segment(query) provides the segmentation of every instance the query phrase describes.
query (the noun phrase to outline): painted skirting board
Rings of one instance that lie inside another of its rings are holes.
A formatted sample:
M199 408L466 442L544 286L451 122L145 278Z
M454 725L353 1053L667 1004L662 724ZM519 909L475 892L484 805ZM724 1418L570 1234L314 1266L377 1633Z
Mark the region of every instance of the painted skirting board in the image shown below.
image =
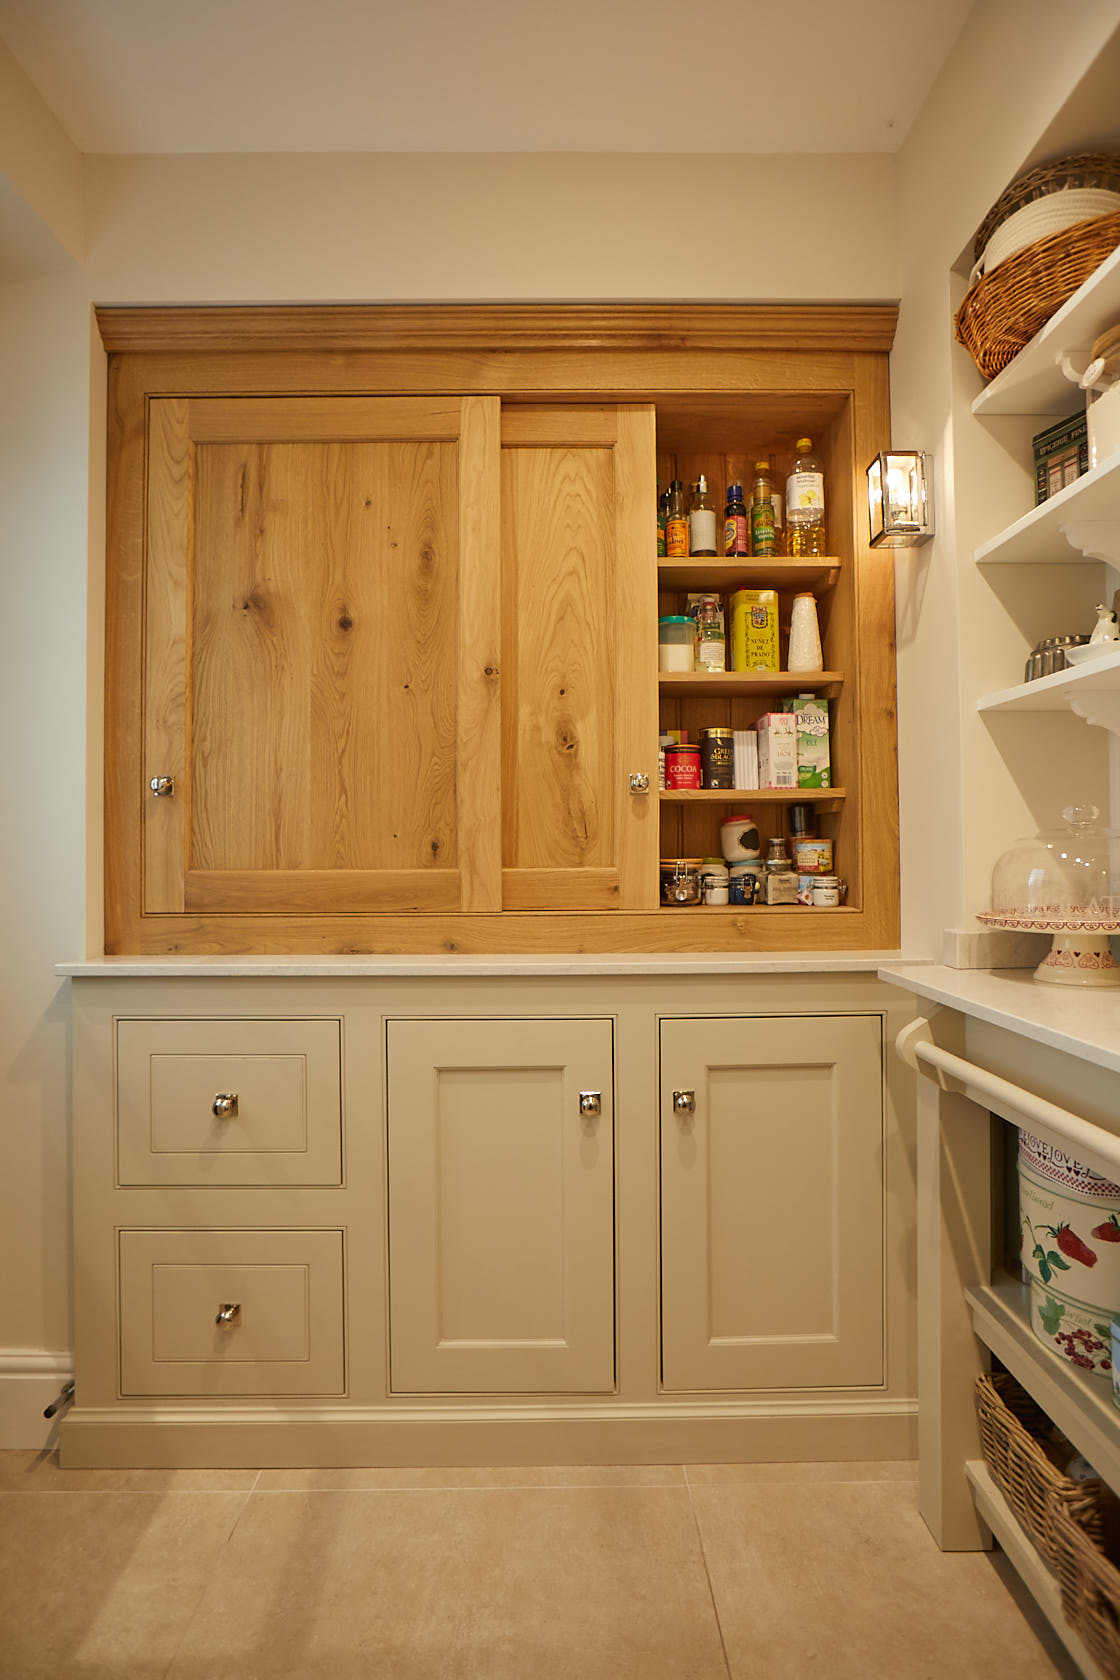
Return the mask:
M49 1420L43 1416L44 1410L57 1398L62 1387L73 1376L73 1357L71 1353L31 1349L0 1349L0 1450L39 1449L48 1444L57 1425L57 1418Z

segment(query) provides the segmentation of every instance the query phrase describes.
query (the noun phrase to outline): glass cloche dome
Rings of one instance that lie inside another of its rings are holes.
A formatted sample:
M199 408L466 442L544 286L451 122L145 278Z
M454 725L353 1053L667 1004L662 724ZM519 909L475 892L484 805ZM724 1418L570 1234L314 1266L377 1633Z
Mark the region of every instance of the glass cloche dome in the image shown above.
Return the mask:
M1065 808L1062 828L1015 842L997 860L992 874L991 909L977 918L992 927L1053 933L1053 947L1035 973L1038 980L1093 985L1120 985L1120 971L1111 954L1108 935L1120 931L1120 832L1099 825L1099 808L1087 805Z

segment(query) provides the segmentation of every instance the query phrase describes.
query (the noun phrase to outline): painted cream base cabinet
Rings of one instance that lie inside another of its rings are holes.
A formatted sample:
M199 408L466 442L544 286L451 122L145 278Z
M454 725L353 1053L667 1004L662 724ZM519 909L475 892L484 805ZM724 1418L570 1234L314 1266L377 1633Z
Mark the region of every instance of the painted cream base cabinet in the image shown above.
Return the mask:
M884 1064L883 1049L912 1011L869 971L710 972L665 958L472 963L474 974L433 959L244 960L74 964L76 1400L61 1429L68 1464L380 1464L837 1459L913 1455L913 1143L907 1079Z
M773 1389L873 1385L883 1380L882 1287L883 1043L879 1016L675 1019L661 1021L661 1105L663 1378L666 1389Z

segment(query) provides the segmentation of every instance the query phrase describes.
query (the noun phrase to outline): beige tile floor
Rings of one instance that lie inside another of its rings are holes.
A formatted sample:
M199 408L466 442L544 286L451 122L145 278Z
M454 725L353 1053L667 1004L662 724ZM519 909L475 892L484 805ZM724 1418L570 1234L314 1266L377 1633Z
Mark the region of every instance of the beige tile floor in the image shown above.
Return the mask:
M1016 1680L1073 1680L1077 1673L1000 1554L940 1554L917 1514L913 1466L898 1464L466 1470L191 1471L63 1471L51 1456L0 1452L0 1677L5 1680L496 1680Z

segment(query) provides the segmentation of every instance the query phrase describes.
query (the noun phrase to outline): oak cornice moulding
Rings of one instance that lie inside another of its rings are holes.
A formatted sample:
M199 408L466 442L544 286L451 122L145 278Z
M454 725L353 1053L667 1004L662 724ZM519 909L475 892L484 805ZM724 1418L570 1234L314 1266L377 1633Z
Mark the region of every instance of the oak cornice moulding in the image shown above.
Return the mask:
M719 350L784 349L884 352L892 347L898 311L894 304L541 304L525 305L358 305L153 307L100 306L95 310L102 340L108 353L201 353L316 350L337 353L397 350Z

